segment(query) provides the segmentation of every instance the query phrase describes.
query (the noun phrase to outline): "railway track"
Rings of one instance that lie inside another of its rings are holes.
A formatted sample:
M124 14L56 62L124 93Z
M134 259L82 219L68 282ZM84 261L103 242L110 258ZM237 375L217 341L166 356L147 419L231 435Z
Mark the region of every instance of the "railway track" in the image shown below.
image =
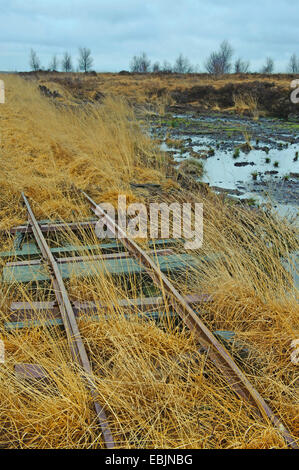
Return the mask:
M48 268L51 278L57 302L74 362L78 364L84 372L84 378L92 396L95 410L100 427L102 431L105 444L107 449L114 448L114 440L107 422L106 414L104 410L98 402L98 396L97 387L93 377L91 365L81 336L72 306L67 293L66 288L59 269L58 264L51 252L28 201L23 193L22 196L28 212L28 218L32 228L34 236L43 257L43 261Z
M136 260L137 266L147 273L161 292L161 297L138 302L145 309L151 305L161 306L169 300L175 312L194 334L201 348L200 352L204 351L214 364L230 387L240 398L250 404L256 414L274 425L289 447L298 448L296 443L285 426L274 413L259 393L253 386L224 346L217 338L205 325L190 305L212 300L203 296L182 296L162 270L148 253L141 249L103 209L82 190L83 196L96 216L105 220L106 225L115 235L126 251L115 256L119 260L131 257ZM105 410L100 404L96 385L91 366L78 326L76 318L79 310L94 312L102 308L98 305L90 302L75 309L69 298L64 282L60 266L68 260L56 259L45 238L44 233L70 228L75 230L82 227L81 223L77 224L39 224L25 195L21 194L28 213L28 225L12 229L12 233L32 233L43 259L26 262L9 263L8 268L32 266L43 264L46 268L54 290L57 304L33 306L23 304L16 306L14 310L27 318L32 318L40 311L58 312L67 336L68 344L74 361L82 372L82 376L92 397L98 422L106 448L111 449L115 447L115 443L108 422ZM70 258L74 262L83 262L93 258L94 262L103 261L103 257L93 257ZM82 223L88 227L96 225L94 221ZM161 250L161 254L168 255L171 259L171 251ZM128 307L134 305L133 301L128 303Z

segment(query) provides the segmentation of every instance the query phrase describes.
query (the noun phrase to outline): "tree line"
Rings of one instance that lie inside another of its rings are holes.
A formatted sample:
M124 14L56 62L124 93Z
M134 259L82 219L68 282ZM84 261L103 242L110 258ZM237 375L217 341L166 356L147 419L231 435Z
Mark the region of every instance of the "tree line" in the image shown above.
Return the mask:
M250 73L250 62L239 57L233 60L234 54L234 50L228 41L224 40L220 45L218 50L212 52L205 61L204 66L206 72L212 75L220 75L232 73L241 74ZM189 59L182 54L178 56L173 65L165 59L163 63L156 61L153 64L144 51L139 55L135 55L130 62L130 71L133 73L194 73L198 72L198 66L194 66L190 63ZM53 56L51 61L47 70L55 72L60 70L64 72L72 72L74 69L71 55L66 51L61 60L58 60L56 55ZM86 73L90 71L93 64L93 60L90 49L85 47L79 47L78 70ZM33 71L37 71L42 69L40 59L35 51L31 48L30 55L30 66ZM275 67L274 61L271 57L267 57L264 64L259 72L265 74L270 74L274 73ZM288 66L287 72L295 74L299 72L299 59L295 53L291 57Z
M250 62L239 57L237 57L233 61L234 51L229 42L225 40L220 45L219 49L211 53L206 60L204 64L205 71L212 75L220 75L232 73L241 74L250 73ZM198 71L198 66L194 67L189 61L188 58L180 54L172 66L167 60L161 64L157 62L152 63L144 51L138 56L134 56L130 64L130 71L136 73L164 73L190 73ZM262 67L259 72L265 74L270 74L274 73L275 67L274 61L271 57L267 57ZM287 70L290 73L299 73L299 58L297 58L296 54L293 54L290 59Z
M66 51L63 55L62 59L59 61L56 54L53 56L47 70L49 71L56 72L60 70L64 72L70 72L74 71L73 63L71 55ZM93 59L91 55L91 49L84 47L79 47L78 70L86 73L90 71L92 67L93 63ZM42 70L41 62L36 52L31 48L29 62L31 70L36 71Z

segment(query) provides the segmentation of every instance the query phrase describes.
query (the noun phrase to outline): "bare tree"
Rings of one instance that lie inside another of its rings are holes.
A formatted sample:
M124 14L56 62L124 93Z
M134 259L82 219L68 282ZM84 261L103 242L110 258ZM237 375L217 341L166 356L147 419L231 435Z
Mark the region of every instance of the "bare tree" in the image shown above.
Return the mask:
M272 74L274 70L274 62L272 58L271 57L267 57L265 65L262 68L261 73L266 74Z
M231 69L231 60L234 52L232 47L229 43L229 42L225 40L220 46L220 54L222 67L224 71L224 73L229 73Z
M155 73L159 73L161 71L161 67L159 61L156 61L152 66L152 72Z
M231 61L233 54L233 49L229 43L229 42L225 40L220 45L219 51L215 51L211 53L205 64L206 69L210 74L219 75L225 74L231 72Z
M130 64L130 68L133 73L148 73L150 70L151 61L148 58L145 52L144 52L139 55L141 56L134 56Z
M208 73L214 75L219 75L222 73L223 73L221 68L219 56L217 52L212 52L207 60L206 59L205 67Z
M57 57L55 54L52 58L52 59L49 66L49 70L54 72L58 71L59 65L59 61L58 63Z
M162 67L162 71L165 73L172 73L173 71L171 64L166 60L164 60Z
M32 49L31 48L30 55L30 66L33 71L35 71L40 70L41 66L40 61L38 57L36 52Z
M91 55L91 50L87 48L79 48L79 68L80 70L85 72L86 73L90 70L93 64L93 59Z
M191 73L193 70L193 68L190 63L187 57L184 57L181 53L176 60L174 65L173 70L176 73Z
M234 70L236 74L244 74L249 72L250 62L248 61L244 61L240 58L238 58L235 62L234 66Z
M296 55L295 53L291 56L290 61L288 67L288 72L291 73L295 73L293 74L299 73L299 60Z
M62 70L65 72L71 72L73 69L71 55L67 52L65 52L62 61Z

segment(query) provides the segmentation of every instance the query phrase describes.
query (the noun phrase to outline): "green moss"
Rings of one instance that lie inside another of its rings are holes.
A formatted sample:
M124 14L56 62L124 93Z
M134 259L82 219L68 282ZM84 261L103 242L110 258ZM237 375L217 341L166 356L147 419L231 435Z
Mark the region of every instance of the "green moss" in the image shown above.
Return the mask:
M235 157L235 159L239 157L240 155L240 148L238 147L236 148L235 148L233 156L234 159Z
M249 206L255 206L257 205L257 201L253 198L248 198L250 199L246 199L248 200L246 201Z

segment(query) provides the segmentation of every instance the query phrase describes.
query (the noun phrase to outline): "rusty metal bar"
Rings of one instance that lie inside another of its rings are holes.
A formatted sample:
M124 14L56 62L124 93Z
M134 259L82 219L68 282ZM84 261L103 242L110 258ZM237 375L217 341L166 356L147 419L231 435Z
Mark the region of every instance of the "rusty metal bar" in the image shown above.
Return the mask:
M105 444L107 448L114 448L114 441L109 427L107 421L106 413L98 402L98 396L97 387L94 379L90 362L88 358L76 320L75 315L64 284L58 265L45 239L29 203L23 192L22 196L28 212L28 218L31 225L34 236L42 254L45 265L48 267L55 293L56 298L68 339L68 341L73 357L77 364L82 367L87 384L94 401L94 405L100 426L102 431Z
M156 285L161 289L163 294L170 295L173 301L173 305L183 321L196 336L200 344L206 351L209 357L220 371L226 381L239 397L251 404L258 413L260 415L274 424L289 446L293 448L298 448L296 443L284 425L275 415L269 406L243 373L225 348L216 338L169 280L159 269L154 262L126 233L112 218L83 191L82 193L89 203L93 211L98 217L102 217L106 224L108 229L110 229L130 253L144 266Z

